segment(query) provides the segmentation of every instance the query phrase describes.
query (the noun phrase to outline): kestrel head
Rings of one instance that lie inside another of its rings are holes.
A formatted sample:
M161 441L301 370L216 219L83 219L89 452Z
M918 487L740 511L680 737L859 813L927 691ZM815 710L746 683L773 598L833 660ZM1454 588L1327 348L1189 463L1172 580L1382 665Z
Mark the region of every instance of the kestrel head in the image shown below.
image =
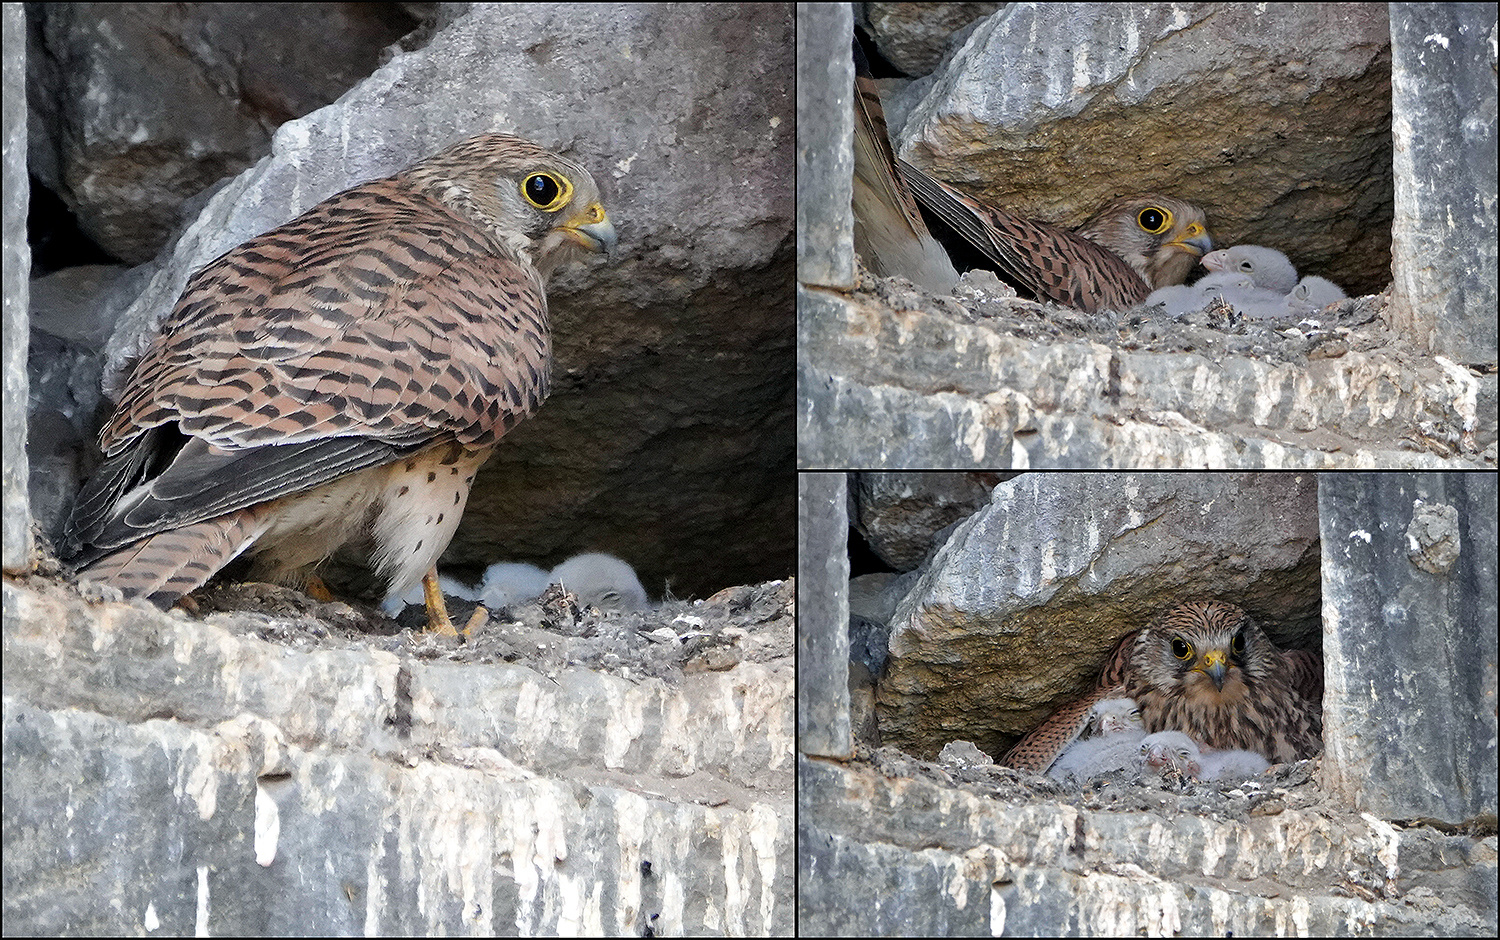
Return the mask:
M1154 687L1167 693L1216 708L1245 698L1257 681L1272 674L1275 650L1256 624L1239 607L1219 602L1178 604L1158 623L1142 633L1132 657L1132 664Z
M487 134L465 140L413 166L401 174L437 200L484 225L497 242L513 255L535 267L544 279L559 265L594 253L607 252L617 243L614 228L602 205L598 187L587 170L574 161L544 149L525 139L505 134Z
M1078 228L1078 233L1120 255L1136 270L1151 290L1183 283L1189 272L1212 247L1203 210L1175 198L1152 194L1115 199Z

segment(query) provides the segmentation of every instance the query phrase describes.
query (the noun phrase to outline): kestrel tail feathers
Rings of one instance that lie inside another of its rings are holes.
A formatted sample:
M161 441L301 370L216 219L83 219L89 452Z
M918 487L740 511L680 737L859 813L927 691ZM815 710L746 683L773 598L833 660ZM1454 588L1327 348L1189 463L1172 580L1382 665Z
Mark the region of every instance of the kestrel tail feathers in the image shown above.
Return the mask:
M912 195L898 174L879 95L872 78L857 76L853 99L855 112L854 137L854 188L852 201L855 249L870 270L879 276L902 276L935 293L949 294L959 277L944 248L931 234Z
M1118 199L1096 212L1077 232L1014 214L982 202L898 159L899 170L919 202L983 255L999 273L1037 298L1088 312L1128 309L1142 302L1153 289L1183 282L1198 258L1211 248L1201 209L1157 193Z

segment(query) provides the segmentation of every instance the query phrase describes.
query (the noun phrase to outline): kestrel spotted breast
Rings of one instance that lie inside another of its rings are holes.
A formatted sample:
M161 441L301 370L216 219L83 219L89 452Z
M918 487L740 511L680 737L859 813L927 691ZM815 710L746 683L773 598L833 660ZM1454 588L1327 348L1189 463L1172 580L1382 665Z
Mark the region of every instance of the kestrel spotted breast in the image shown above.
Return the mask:
M1247 749L1277 763L1314 756L1321 748L1322 663L1320 654L1307 650L1279 651L1241 607L1222 602L1187 602L1173 607L1148 628L1124 636L1106 661L1096 691L1060 708L1010 750L1002 762L1013 767L1043 772L1086 725L1089 709L1099 700L1124 696L1137 702L1147 732L1180 731L1210 749Z
M249 240L197 272L131 373L114 414L100 435L105 460L78 498L62 546L86 578L165 604L198 587L241 552L253 556L252 577L295 583L346 542L369 547L372 567L398 595L428 574L454 533L475 474L502 435L535 410L547 394L552 356L544 280L563 261L611 248L616 238L594 181L582 166L519 137L488 133L461 142L398 173L339 193L290 222Z

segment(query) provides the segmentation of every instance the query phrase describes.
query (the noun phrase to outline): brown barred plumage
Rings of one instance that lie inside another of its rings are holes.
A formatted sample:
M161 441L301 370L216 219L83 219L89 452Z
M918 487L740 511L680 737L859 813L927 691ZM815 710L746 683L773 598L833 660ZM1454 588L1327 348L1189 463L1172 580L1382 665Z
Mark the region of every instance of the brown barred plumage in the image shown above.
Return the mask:
M197 587L242 551L256 555L254 576L292 582L351 539L373 540L375 568L398 594L427 573L453 535L474 475L501 436L537 408L547 393L551 351L544 281L558 263L612 246L615 237L592 178L583 167L519 137L491 133L463 141L395 175L338 193L301 216L240 245L196 273L133 370L113 417L100 434L105 461L78 499L62 547L88 578L164 604Z
M1209 747L1250 750L1276 762L1312 757L1321 750L1322 657L1314 651L1279 651L1243 609L1225 602L1187 602L1171 608L1150 627L1123 637L1102 668L1099 687L1088 695L1061 708L1008 752L1002 762L1010 766L1042 772L1078 736L1094 703L1106 698L1129 697L1139 705L1148 733L1177 730Z

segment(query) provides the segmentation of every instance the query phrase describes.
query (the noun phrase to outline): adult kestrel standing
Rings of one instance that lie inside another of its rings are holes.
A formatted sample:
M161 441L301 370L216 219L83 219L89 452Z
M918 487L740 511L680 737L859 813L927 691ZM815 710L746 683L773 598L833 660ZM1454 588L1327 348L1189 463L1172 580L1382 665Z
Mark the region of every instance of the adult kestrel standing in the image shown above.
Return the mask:
M77 499L62 546L84 579L104 582L164 605L200 586L241 552L253 555L252 577L296 584L346 542L369 547L372 567L398 595L425 578L436 627L447 624L433 566L455 532L475 474L501 436L536 409L548 392L551 348L544 280L559 263L613 246L616 237L592 178L582 166L517 136L488 134L465 140L392 176L338 193L290 222L249 240L197 272L131 373L113 416L100 434L105 460Z
M1106 661L1096 691L1061 708L1012 748L1002 761L1009 766L1043 772L1079 734L1095 701L1128 696L1139 706L1147 733L1176 730L1213 749L1248 749L1276 762L1312 757L1321 749L1322 656L1307 650L1279 651L1243 609L1226 602L1187 602L1171 608L1151 626L1124 636Z

